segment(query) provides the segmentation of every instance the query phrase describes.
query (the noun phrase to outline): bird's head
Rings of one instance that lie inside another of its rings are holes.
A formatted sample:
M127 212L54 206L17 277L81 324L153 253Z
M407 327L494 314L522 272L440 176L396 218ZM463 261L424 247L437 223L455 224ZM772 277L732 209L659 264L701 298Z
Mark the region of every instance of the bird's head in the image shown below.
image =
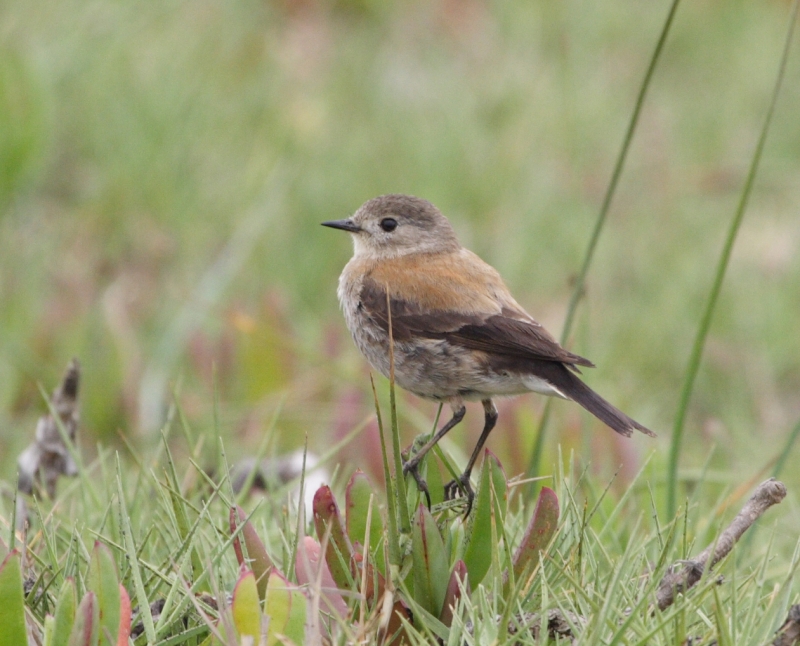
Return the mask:
M354 252L356 256L370 256L381 259L419 253L440 253L458 250L460 246L453 229L449 222L434 205L427 201L416 197L398 194L391 194L373 198L362 205L350 219L322 222L324 226L345 230L352 234L354 242Z

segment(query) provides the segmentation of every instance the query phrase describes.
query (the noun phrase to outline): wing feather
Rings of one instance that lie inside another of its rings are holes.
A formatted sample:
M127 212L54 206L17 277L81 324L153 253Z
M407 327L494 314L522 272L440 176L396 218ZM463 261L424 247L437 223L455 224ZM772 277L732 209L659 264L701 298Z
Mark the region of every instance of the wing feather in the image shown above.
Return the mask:
M590 361L566 350L542 327L536 323L509 316L505 313L484 315L446 310L422 311L419 306L402 299L390 298L387 304L386 289L370 279L365 279L360 292L360 307L383 331L388 332L390 306L393 336L396 341L410 341L415 338L444 339L452 344L494 355L505 355L534 360L543 360L561 362L576 370L576 366L594 367Z

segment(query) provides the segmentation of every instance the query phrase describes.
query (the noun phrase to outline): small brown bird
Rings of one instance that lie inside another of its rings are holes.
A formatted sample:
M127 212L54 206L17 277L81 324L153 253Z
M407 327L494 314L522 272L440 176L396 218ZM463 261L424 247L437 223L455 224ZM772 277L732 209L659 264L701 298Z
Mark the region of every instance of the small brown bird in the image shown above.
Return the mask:
M594 367L590 361L566 350L514 300L498 272L460 244L450 223L431 202L407 195L384 195L365 202L351 218L321 223L353 234L354 254L340 275L338 297L354 341L372 366L388 378L390 373L389 330L391 324L396 384L425 399L449 403L454 414L404 466L427 496L427 486L417 472L421 458L466 415L465 400L481 400L485 415L485 426L463 474L445 487L448 498L463 490L471 507L474 494L470 482L471 471L499 415L491 398L533 392L575 401L615 431L629 437L634 429L651 436L655 434L610 404L577 378L578 366Z

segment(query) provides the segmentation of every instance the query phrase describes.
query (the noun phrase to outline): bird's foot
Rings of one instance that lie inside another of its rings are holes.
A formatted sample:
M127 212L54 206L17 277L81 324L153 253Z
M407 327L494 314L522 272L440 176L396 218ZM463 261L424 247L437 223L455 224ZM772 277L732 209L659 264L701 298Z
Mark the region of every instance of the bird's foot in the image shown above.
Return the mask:
M463 473L456 479L451 481L445 485L445 500L452 500L463 494L467 500L467 507L465 516L469 516L475 496L474 490L471 485L469 473Z
M419 472L419 467L420 461L415 457L411 459L403 462L403 475L411 474L416 483L418 490L424 494L425 496L428 508L430 509L432 505L429 489L427 483Z

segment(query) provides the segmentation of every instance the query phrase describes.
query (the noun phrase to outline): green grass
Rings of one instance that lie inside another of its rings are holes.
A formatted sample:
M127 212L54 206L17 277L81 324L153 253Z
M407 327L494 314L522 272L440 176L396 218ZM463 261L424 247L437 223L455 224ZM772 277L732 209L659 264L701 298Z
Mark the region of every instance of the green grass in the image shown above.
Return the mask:
M690 637L702 644L729 634L729 644L766 644L781 623L795 597L793 579L798 551L795 532L787 530L787 511L779 505L753 527L749 547L737 549L707 577L663 612L652 612L656 587L668 566L699 553L729 521L750 492L743 488L715 507L713 478L703 479L673 520L658 512L650 484L656 471L651 460L625 488L615 493L613 483L599 481L584 468L576 469L575 457L561 456L549 471L562 508L556 535L539 565L508 587L501 584L501 574L531 515L532 501L513 491L503 526L492 524L493 562L486 577L462 603L450 630L435 627L412 601L416 619L408 634L412 642L427 643L431 629L444 636L445 643L537 643L528 632L506 631L501 616L513 626L532 613L557 610L572 622L577 644L677 644ZM152 644L199 643L208 635L208 625L196 609L196 602L212 620L219 614L203 595L222 596L231 589L238 570L228 526L231 486L225 478L215 484L185 458L173 463L169 453L160 449L136 458L150 467L143 470L105 450L82 470L81 478L63 486L57 501L42 500L31 503L34 527L28 536L30 566L26 575L47 584L48 594L28 597L32 623L41 626L65 578L73 576L82 588L92 544L97 539L109 546L135 607L168 598L164 614L145 627L135 644ZM276 566L293 578L298 536L314 535L313 521L297 524L295 495L286 490L249 499L250 519ZM360 629L355 620L335 628L333 643L349 643ZM342 501L345 472L334 482L334 494ZM387 514L386 499L379 494L373 513ZM437 514L440 526L447 527L453 520L445 510ZM175 449L186 448L173 430L168 442ZM9 503L0 501L0 516L9 518ZM410 548L409 539L401 538L402 551Z

